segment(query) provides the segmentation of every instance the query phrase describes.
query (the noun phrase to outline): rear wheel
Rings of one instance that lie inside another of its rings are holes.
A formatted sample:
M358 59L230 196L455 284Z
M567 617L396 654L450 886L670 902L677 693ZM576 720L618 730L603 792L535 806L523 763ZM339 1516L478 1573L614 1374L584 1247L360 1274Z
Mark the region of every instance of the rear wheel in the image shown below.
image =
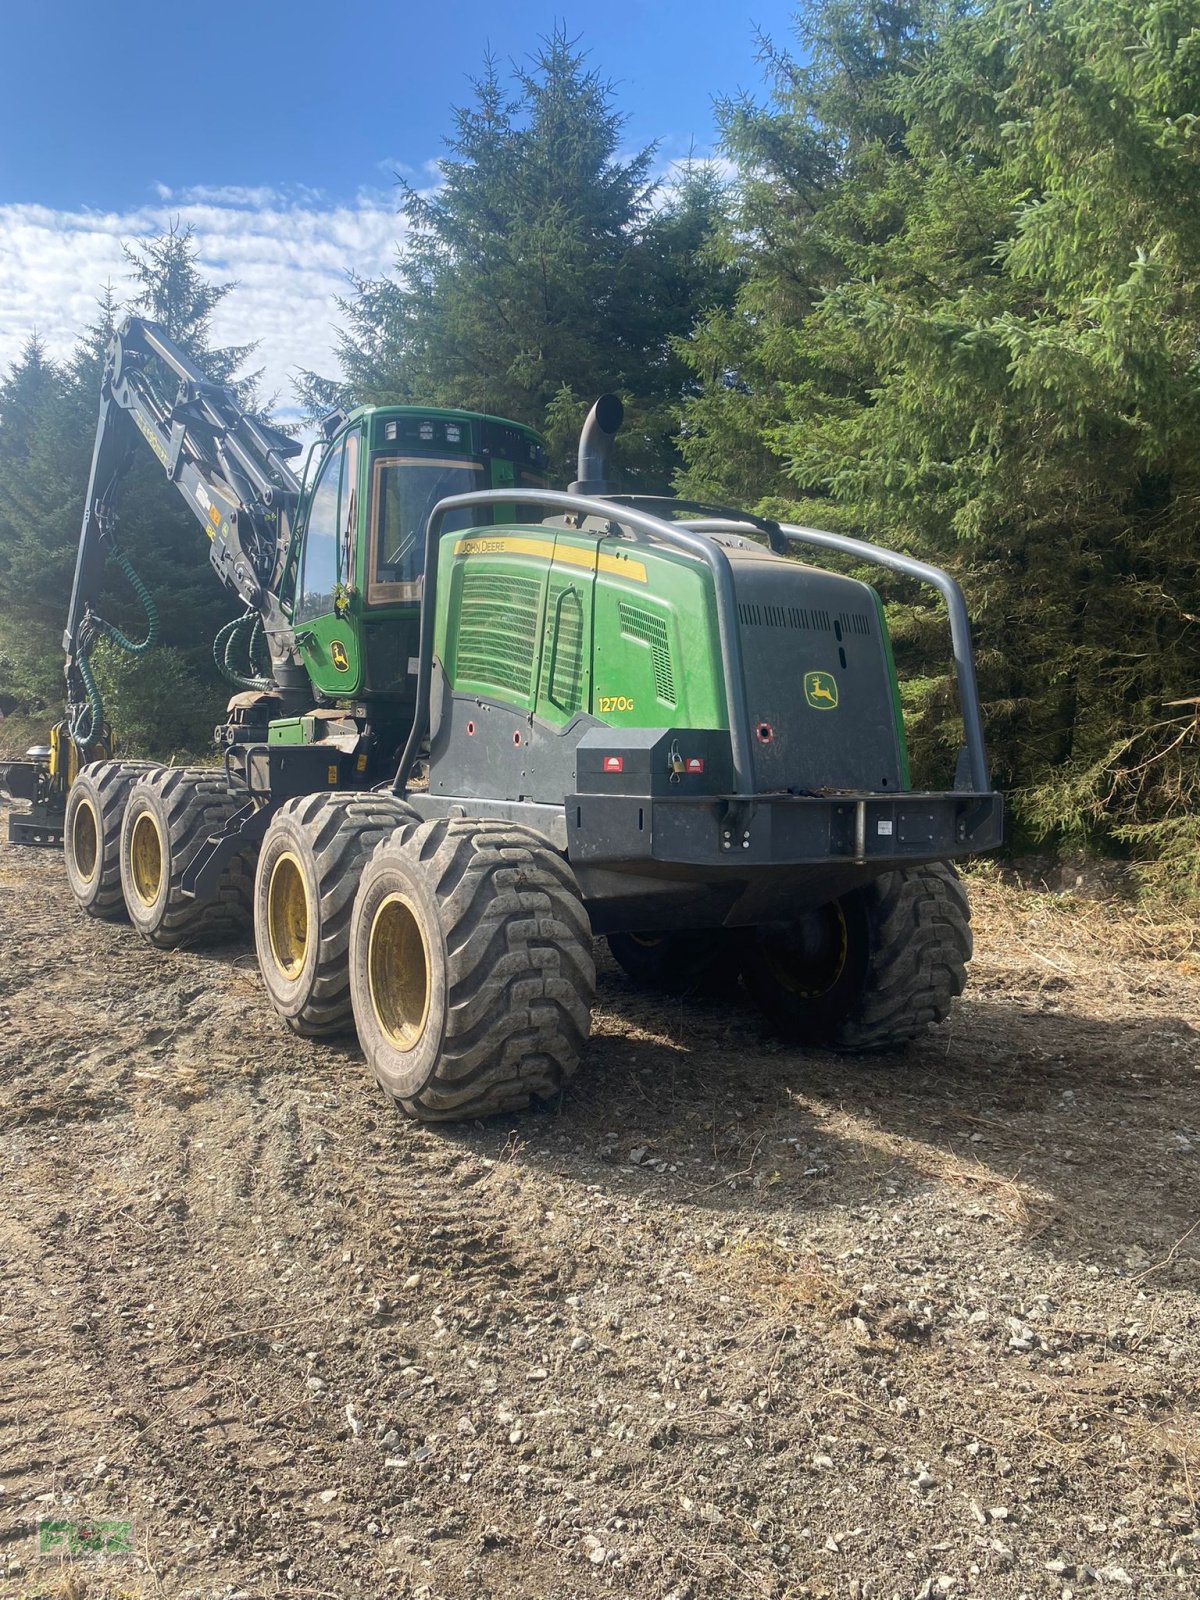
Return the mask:
M273 1006L295 1032L308 1037L326 1036L352 1028L349 969L350 920L361 871L378 843L404 822L414 824L420 819L406 803L385 795L320 793L287 802L273 817L262 844L255 883L255 940L261 974Z
M963 990L972 944L966 895L954 869L946 862L896 869L797 921L755 928L743 957L743 981L752 998L785 1037L851 1053L896 1050L947 1016L953 999Z
M587 1039L595 979L590 926L571 868L536 834L512 824L453 819L430 821L403 830L378 846L362 877L353 913L350 952L351 990L359 1037L378 1082L408 1115L427 1121L470 1118L523 1109L533 1099L554 1096L576 1070Z
M182 893L182 876L206 841L221 829L239 807L221 774L208 769L163 769L140 777L129 793L121 832L120 871L125 903L133 926L151 943L163 949L233 938L249 927L252 856L249 852L234 858L225 869L214 897L201 902Z
M119 919L126 915L120 875L120 845L122 820L130 789L153 765L146 762L95 761L82 767L68 793L64 822L64 854L68 884L80 908L96 918Z

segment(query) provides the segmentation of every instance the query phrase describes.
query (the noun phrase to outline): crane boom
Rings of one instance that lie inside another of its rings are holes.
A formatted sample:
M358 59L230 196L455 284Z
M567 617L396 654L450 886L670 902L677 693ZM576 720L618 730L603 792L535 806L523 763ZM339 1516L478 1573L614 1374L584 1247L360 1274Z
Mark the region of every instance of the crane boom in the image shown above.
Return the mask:
M366 406L325 419L323 448L310 481L291 465L303 446L248 411L236 387L214 381L153 321L131 316L113 333L104 360L97 423L65 630L66 714L23 759L0 764L0 791L31 806L9 816L9 839L46 844L62 839L71 788L85 768L104 764L124 782L137 767L117 758L103 703L103 674L92 669L99 642L136 655L151 649L158 633L155 600L134 570L117 537L117 498L141 438L208 536L211 565L242 608L212 641L215 665L238 689L214 732L226 775L241 803L230 827L217 830L189 866L181 894L204 897L231 858L260 836L273 810L289 798L331 788L367 788L394 777L396 757L411 725L422 589L421 553L428 514L448 493L480 488L505 492L486 522L516 517L525 489L543 485L544 444L530 428L485 414L418 406ZM109 565L122 572L144 607L149 624L142 638L131 638L99 612Z
M302 486L288 462L303 449L299 443L245 411L232 387L214 382L153 321L131 316L114 332L106 355L96 435L63 646L66 658L68 728L76 728L88 702L86 655L94 638L109 627L94 612L105 564L115 553L115 500L131 458L134 439L140 434L209 537L211 562L219 577L260 619L268 644L274 681L281 691L308 689L289 618L280 606L278 593Z

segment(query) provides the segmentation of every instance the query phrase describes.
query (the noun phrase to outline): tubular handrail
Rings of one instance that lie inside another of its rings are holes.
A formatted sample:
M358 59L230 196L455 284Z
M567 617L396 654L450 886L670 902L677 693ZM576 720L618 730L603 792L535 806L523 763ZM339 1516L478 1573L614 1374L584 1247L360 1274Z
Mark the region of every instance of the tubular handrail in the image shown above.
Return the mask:
M780 526L777 521L738 509L712 503L682 499L667 495L650 496L621 494L607 497L620 504L641 510L652 510L660 506L670 511L687 511L701 514L703 518L726 522L735 521L748 526L766 537L771 548L777 554L786 554L786 546L779 538Z
M963 591L955 579L942 569L895 551L847 536L801 526L780 523L779 530L791 543L825 549L899 572L937 590L945 600L948 610L957 689L972 787L977 793L991 792L991 782L977 681L970 639L970 625Z
M707 538L648 514L601 498L521 487L518 501L523 505L537 505L581 517L594 515L702 559L712 573L717 605L718 634L730 732L735 794L741 799L754 797L752 747L732 570L725 550ZM438 574L439 537L444 518L454 510L514 504L513 489L475 491L442 499L433 509L427 522L416 701L413 724L392 787L402 797L428 721ZM610 536L607 528L581 532L594 531L597 541Z

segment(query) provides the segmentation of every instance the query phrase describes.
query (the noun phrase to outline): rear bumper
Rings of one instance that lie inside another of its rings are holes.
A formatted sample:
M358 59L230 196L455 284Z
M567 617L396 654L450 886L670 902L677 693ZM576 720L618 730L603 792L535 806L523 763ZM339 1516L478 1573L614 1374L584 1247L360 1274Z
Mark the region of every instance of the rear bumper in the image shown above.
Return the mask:
M729 797L644 797L594 793L567 797L567 850L597 933L707 926L743 926L783 919L836 898L890 870L923 862L948 860L995 848L1003 839L1003 800L998 793L923 793L820 796L769 795L742 802Z
M997 847L1003 838L1003 799L999 793L910 793L815 796L765 795L742 801L732 797L658 797L592 793L567 796L567 852L573 864L597 866L639 862L740 872L750 868L819 865L835 862L878 867L963 856Z

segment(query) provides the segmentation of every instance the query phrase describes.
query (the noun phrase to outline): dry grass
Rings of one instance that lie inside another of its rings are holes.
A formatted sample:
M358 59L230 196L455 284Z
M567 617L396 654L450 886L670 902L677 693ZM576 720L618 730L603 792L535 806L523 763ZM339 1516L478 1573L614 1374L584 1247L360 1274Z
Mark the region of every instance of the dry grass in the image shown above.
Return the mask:
M835 1274L812 1253L793 1250L773 1239L744 1240L728 1250L694 1259L692 1266L698 1280L714 1288L734 1295L781 1320L796 1321L815 1311L828 1321L847 1313L851 1298Z
M914 1164L928 1176L987 1197L989 1208L1012 1223L1026 1239L1037 1238L1058 1220L1059 1211L1052 1197L1031 1185L1021 1183L1019 1173L1011 1176L995 1172L978 1160L961 1158L949 1152L933 1148L915 1154Z
M79 1565L34 1578L31 1585L16 1591L16 1600L147 1600L148 1592L136 1576L114 1578Z
M1200 975L1200 920L1179 915L1173 906L1169 916L1159 915L1149 903L1138 904L1114 895L1097 895L1070 890L1047 891L1044 884L1027 883L1015 878L998 862L975 863L968 875L973 922L986 943L1014 944L1026 954L1066 973L1083 974L1117 957L1133 961L1175 964L1186 976Z

